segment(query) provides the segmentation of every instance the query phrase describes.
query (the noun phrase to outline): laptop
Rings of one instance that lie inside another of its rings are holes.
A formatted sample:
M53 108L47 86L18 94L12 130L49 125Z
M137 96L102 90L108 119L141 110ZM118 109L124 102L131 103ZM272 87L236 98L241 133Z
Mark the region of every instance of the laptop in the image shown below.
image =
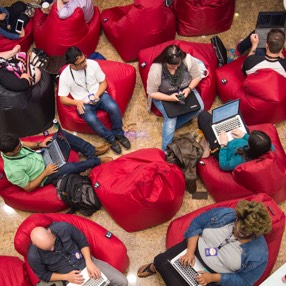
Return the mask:
M267 39L267 35L270 30L274 28L276 28L280 29L285 32L286 30L286 12L282 11L278 12L259 12L257 20L255 32L257 33L259 37L259 41L258 48L265 48L266 41Z
M106 276L101 272L101 277L97 279L96 279L89 277L88 272L86 266L81 272L85 280L83 284L80 284L68 283L67 286L80 286L78 285L85 286L106 286L110 284L110 282Z
M61 126L59 126L58 130L54 139L49 143L48 144L46 148L42 148L40 151L43 157L46 166L50 164L55 164L59 167L63 166L68 160L71 148L69 143L66 138Z
M196 256L195 259L195 264L193 267L189 265L188 266L182 265L179 259L182 256L187 252L187 249L186 249L180 253L175 257L171 260L169 262L182 277L190 286L197 286L199 285L195 279L195 277L199 275L197 272L200 270L208 271L205 268L197 258Z
M186 114L186 113L198 111L201 108L199 103L193 91L185 98L185 104L181 104L180 102L168 101L162 101L163 106L169 118L170 117L171 118Z
M234 129L239 129L245 133L247 133L247 130L245 125L239 113L239 106L240 100L238 99L229 102L223 105L212 110L212 129L219 144L221 144L220 140L219 139L219 135L221 131L225 131L227 134L229 142L230 141L234 139L231 133Z

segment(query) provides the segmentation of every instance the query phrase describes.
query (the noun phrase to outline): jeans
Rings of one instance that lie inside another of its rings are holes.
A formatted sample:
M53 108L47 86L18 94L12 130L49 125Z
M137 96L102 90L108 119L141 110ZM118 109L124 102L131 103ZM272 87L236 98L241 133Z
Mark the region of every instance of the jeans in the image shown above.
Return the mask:
M96 133L100 136L104 138L110 143L116 139L115 136L119 136L124 135L122 128L122 116L117 104L114 100L109 94L105 92L101 96L99 101L95 105L89 104L85 104L85 113L80 115ZM112 129L111 131L102 124L98 118L96 114L96 110L102 110L106 111L109 115L112 123Z
M163 106L162 101L153 99L153 101L158 110L162 113L164 119L162 133L162 149L165 150L168 144L171 143L172 139L173 139L175 130L179 128L185 124L190 121L200 113L204 108L204 104L199 94L196 90L193 90L196 97L201 107L201 109L197 111L188 113L177 117L171 118L168 117Z
M238 44L237 49L241 54L242 54L252 47L252 42L251 44L250 36L256 31L252 31L243 41ZM264 48L257 48L256 51L255 55L260 56L265 56L266 52L266 49Z
M96 148L92 145L79 137L73 135L65 131L63 131L70 145L72 150L82 153L87 159L88 160L76 162L68 162L58 169L58 172L57 172L53 174L49 175L44 183L44 185L50 184L53 181L59 177L70 173L79 173L84 171L90 168L92 168L100 164L101 163L99 158L95 157Z

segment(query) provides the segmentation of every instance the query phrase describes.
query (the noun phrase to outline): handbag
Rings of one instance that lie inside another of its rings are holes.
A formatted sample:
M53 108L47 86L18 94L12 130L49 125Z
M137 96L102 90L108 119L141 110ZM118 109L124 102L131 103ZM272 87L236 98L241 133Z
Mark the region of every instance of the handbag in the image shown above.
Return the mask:
M45 66L49 58L49 56L42 50L38 48L34 48L33 47L32 52L30 59L30 64L36 67L41 67Z

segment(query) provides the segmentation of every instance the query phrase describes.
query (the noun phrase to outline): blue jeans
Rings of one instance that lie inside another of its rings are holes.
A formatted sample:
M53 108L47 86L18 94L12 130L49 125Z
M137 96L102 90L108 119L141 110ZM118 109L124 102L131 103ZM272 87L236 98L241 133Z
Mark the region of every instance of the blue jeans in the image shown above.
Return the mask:
M122 116L117 104L111 96L106 92L101 96L99 101L95 105L89 104L85 104L85 113L80 115L96 133L100 136L104 138L110 143L116 139L115 136L119 136L124 135L124 131L122 129ZM103 125L98 118L96 114L96 110L102 110L106 111L109 115L112 123L112 130L110 130Z
M188 113L177 117L171 118L168 117L163 106L162 101L153 99L153 101L158 110L162 113L164 119L163 123L162 136L162 149L165 151L168 144L172 141L174 134L175 130L179 128L185 124L190 121L200 113L204 108L204 104L199 94L195 89L194 93L201 107L201 109L197 111Z
M90 168L92 168L100 164L100 159L95 156L96 148L91 144L87 142L79 137L73 135L65 131L64 132L66 137L70 145L72 150L82 153L87 159L88 160L76 162L68 162L58 169L58 172L50 175L50 177L49 175L44 183L44 185L50 184L53 180L54 180L63 175L71 173L79 173L84 171Z
M241 54L242 54L252 47L252 42L251 44L250 36L256 31L252 31L243 41L238 44L237 49ZM265 56L266 52L266 49L264 48L257 48L256 51L255 55L260 56Z

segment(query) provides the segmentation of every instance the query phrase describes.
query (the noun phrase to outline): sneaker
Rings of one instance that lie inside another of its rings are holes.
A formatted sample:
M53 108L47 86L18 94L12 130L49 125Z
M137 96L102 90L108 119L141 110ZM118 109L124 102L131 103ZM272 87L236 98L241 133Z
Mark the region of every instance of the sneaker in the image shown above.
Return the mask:
M96 152L95 155L98 156L102 155L108 151L110 147L110 146L106 144L101 146L95 147L96 148Z
M131 144L130 142L125 135L120 135L116 136L116 138L121 144L125 149L129 149L131 148Z
M110 147L115 153L120 154L122 151L120 146L115 139L114 141L110 143Z
M113 161L113 158L111 157L102 157L100 158L101 164L102 164Z

